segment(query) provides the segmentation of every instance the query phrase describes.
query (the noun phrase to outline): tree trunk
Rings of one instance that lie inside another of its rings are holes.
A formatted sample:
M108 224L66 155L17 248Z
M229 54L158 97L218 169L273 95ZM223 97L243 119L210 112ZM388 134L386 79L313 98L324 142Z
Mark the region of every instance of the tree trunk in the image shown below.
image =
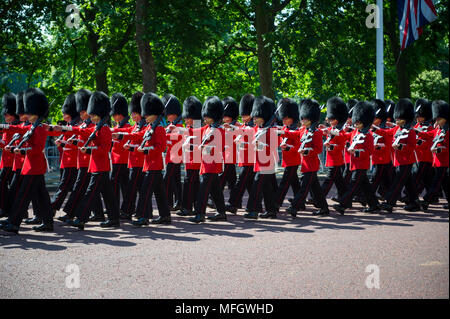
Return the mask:
M149 3L147 0L136 0L136 38L135 36L142 72L143 92L156 92L157 86L156 72L156 68L151 48L149 41L146 37L147 34L145 24L146 19L148 15Z
M107 62L102 60L99 56L99 51L100 47L99 40L99 35L94 32L91 28L88 35L88 42L91 53L94 61L95 73L96 91L102 91L108 95L109 93L107 78ZM88 23L95 21L95 13L92 9L91 11L86 10L86 16Z
M275 98L272 85L273 85L272 63L271 52L271 47L267 40L263 38L274 29L274 19L271 11L264 1L258 1L255 5L255 27L257 35L257 46L258 68L262 94L272 99Z
M392 2L390 5L388 19L385 19L384 27L385 31L389 38L390 45L395 61L397 62L396 67L398 98L411 98L410 76L408 70L408 55L405 49L400 55L400 49L398 28L398 24L396 19L397 15L397 8L395 2Z

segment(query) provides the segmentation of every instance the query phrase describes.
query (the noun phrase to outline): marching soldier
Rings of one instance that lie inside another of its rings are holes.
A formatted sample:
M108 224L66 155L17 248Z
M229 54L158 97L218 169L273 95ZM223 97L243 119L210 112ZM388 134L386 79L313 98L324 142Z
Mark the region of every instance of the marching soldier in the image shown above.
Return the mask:
M224 130L219 123L222 121L224 107L221 100L216 96L208 97L203 105L202 112L202 117L206 126L192 130L194 135L200 134L202 140L197 149L201 152L201 162L200 171L201 179L199 189L194 207L195 211L195 216L188 220L195 223L205 222L206 208L209 194L211 194L212 199L217 210L216 214L207 218L212 221L226 220L226 216L224 198L220 182L219 175L222 171L224 146L225 142L225 135Z
M272 126L276 118L275 109L275 103L271 99L264 96L260 96L255 99L251 115L255 124L253 139L251 147L254 147L255 157L253 168L255 175L247 204L246 213L243 217L248 219L269 218L277 218L278 208L275 198L276 190L274 187L273 179L275 175L276 164L278 161L278 156L277 152L278 146L278 129ZM264 199L265 212L262 214L262 200Z
M339 203L332 206L338 212L343 215L346 209L350 208L353 199L356 194L361 193L370 206L362 211L369 213L374 213L379 211L379 204L371 185L367 176L367 171L370 167L370 159L374 149L373 137L369 132L375 116L375 112L373 104L366 102L358 102L355 106L352 113L352 122L356 129L350 133L350 145L347 150L351 156L350 160L351 180L346 192L338 200Z
M418 133L419 137L425 139L425 141L432 139L433 143L430 149L433 155L433 164L434 174L430 186L425 195L421 204L423 210L427 210L434 197L439 193L441 188L442 188L445 194L447 201L446 209L448 209L448 203L449 195L448 191L449 183L449 174L448 170L449 166L449 104L441 100L432 102L432 114L433 118L436 122L436 129L431 131L422 131Z
M120 206L120 194L122 194L122 201L124 200L129 184L129 171L127 166L129 153L124 147L125 141L123 140L119 140L112 138L113 145L111 151L112 172L110 176L113 187L114 194L119 206ZM120 93L114 93L110 100L112 107L110 115L111 115L117 124L112 130L117 129L128 129L132 126L129 124L128 105L126 98Z
M7 202L9 190L9 184L11 181L13 173L12 169L14 160L14 154L8 151L4 150L5 146L10 145L12 138L16 139L20 136L18 133L14 134L8 131L2 134L2 138L0 141L0 149L2 149L2 153L0 165L0 217L7 217ZM6 124L15 125L20 124L19 117L16 112L16 96L12 93L6 93L2 98L2 106L3 104L2 115L4 116Z
M385 202L380 205L382 209L390 213L395 205L401 194L403 187L405 187L407 192L409 204L403 208L408 211L416 211L420 209L417 196L415 184L411 174L412 170L412 166L416 161L415 155L416 139L416 134L414 130L410 130L414 119L414 107L412 103L409 99L400 99L395 106L394 113L394 118L397 125L393 128L385 130L376 129L374 133L386 137L393 137L392 147L394 151L394 158L393 162L395 167L395 176L390 187L384 196Z
M25 156L24 163L21 172L22 180L10 212L7 223L3 224L3 230L9 232L18 233L20 225L28 209L29 204L33 197L38 198L35 202L36 206L34 207L39 215L38 217L42 220L42 224L32 228L36 231L53 231L53 212L50 201L50 197L46 188L45 183L44 175L47 169L47 162L44 153L44 149L47 136L47 132L40 122L48 115L49 107L47 99L45 95L40 89L32 88L26 90L23 96L24 108L24 112L28 115L28 119L31 125L20 142L14 150L15 154L20 154Z
M109 174L111 169L110 162L109 153L112 141L111 131L107 123L110 116L111 106L110 101L107 95L99 90L91 94L88 105L87 112L96 128L84 129L77 127L69 127L75 133L79 133L84 130L90 131L90 135L81 147L79 151L91 155L89 166L90 180L86 191L80 202L76 212L76 219L67 221L68 225L83 230L86 222L88 222L90 213L95 204L94 200L101 194L103 197L109 219L100 223L101 228L119 227L119 209L110 180Z
M253 105L255 98L252 94L246 94L241 99L239 106L239 110L243 123L235 133L236 137L234 140L238 148L238 166L241 167L241 171L233 188L230 192L230 196L228 200L228 204L226 206L226 210L236 215L237 209L242 208L242 198L246 189L249 195L254 178L255 172L253 171L254 159L254 151L249 149L251 148L254 128L254 124L251 115Z
M132 222L133 225L138 227L150 224L148 219L153 217L152 200L153 192L155 195L159 213L159 217L151 221L152 224L170 224L171 220L166 191L165 191L162 172L164 167L163 160L163 154L167 145L165 130L161 124L161 120L164 113L164 105L160 98L154 93L145 93L141 100L141 116L146 119L147 125L145 132L141 131L130 135L140 136L143 138L141 143L137 150L144 153L143 176L136 212L137 220Z
M165 160L166 169L163 177L170 211L176 211L181 209L182 194L181 177L181 170L182 156L181 141L182 137L178 134L171 134L171 130L167 127L166 131L167 141L167 148ZM162 99L163 104L166 105L165 112L168 122L178 127L182 127L181 105L178 99L173 94L166 94Z
M319 183L317 176L317 172L320 166L319 156L322 152L323 147L322 132L317 128L320 117L320 107L317 101L309 99L304 99L300 106L300 118L303 129L297 132L284 132L284 136L300 139L300 144L299 151L301 155L301 166L300 189L295 195L290 207L287 208L286 212L290 213L292 217L296 218L297 211L306 209L304 205L308 192L311 191L315 203L320 209L312 214L315 215L329 215L329 210L328 205Z
M199 175L201 163L201 156L197 148L200 144L200 134L194 135L195 120L200 124L202 116L201 117L202 106L201 102L194 96L189 96L183 103L183 111L182 116L184 120L185 124L183 148L183 160L185 167L186 175L183 183L182 198L182 209L176 214L180 216L190 216L195 215L193 208L196 197L199 191L200 180L199 179ZM196 159L195 153L198 155Z
M54 212L58 211L61 207L68 193L71 191L76 180L77 172L77 162L78 148L71 144L67 143L67 139L70 137L68 134L50 130L49 129L48 136L59 136L54 143L58 146L62 148L62 151L60 165L60 169L62 170L60 182L51 202ZM62 107L63 119L68 125L77 126L80 124L80 117L76 107L75 94L69 94L66 98Z
M279 138L280 146L282 150L282 165L285 169L279 186L276 193L276 203L278 207L281 207L283 203L289 187L291 187L294 194L298 192L300 188L300 184L297 172L299 166L301 162L301 157L299 152L300 142L299 138L292 138L280 136ZM290 132L298 131L299 111L299 106L295 101L289 98L283 98L278 103L278 114L283 123L283 130Z
M377 191L381 196L385 195L391 184L391 169L392 163L391 159L392 147L392 137L388 135L384 136L371 132L374 139L374 150L372 156L373 173L370 180L373 189L376 194ZM375 118L373 124L381 130L386 130L387 113L384 101L377 99L374 100L375 112Z
M144 153L136 151L143 139L138 137L134 138L145 131L147 123L141 115L141 100L144 93L140 92L135 92L132 97L128 107L132 118L135 123L133 127L113 128L113 132L112 137L123 144L123 148L128 151L128 155L129 185L125 192L121 207L120 219L127 220L131 220L133 215L135 213L137 194L141 189L143 174Z
M327 117L330 127L324 131L324 134L328 136L324 143L324 147L326 148L326 167L328 168L327 175L321 186L324 195L326 197L334 183L336 187L338 196L339 198L346 192L346 185L343 178L344 166L344 148L347 138L344 131L342 129L348 118L348 111L347 106L341 98L337 97L332 97L327 102Z

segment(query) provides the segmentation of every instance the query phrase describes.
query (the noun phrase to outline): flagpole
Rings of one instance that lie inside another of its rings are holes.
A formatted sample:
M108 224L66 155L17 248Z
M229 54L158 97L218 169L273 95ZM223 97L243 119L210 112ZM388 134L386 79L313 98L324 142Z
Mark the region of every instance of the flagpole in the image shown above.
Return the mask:
M379 99L384 100L384 63L383 30L383 0L377 0L378 14L378 25L376 31L376 79L377 83L376 90L376 97Z

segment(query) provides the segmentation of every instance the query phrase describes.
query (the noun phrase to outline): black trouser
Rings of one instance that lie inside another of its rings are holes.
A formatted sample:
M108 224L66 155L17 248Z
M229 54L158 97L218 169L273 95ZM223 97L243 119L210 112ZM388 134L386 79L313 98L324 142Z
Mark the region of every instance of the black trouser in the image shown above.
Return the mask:
M292 187L293 193L296 194L300 188L300 184L299 179L297 173L298 165L294 166L290 166L285 168L280 184L278 187L275 198L275 201L279 208L281 207L288 191L289 187Z
M346 185L349 185L351 179L352 171L350 169L350 163L346 163L345 165L344 163L344 168L343 175L344 181Z
M86 192L91 177L91 173L88 173L88 167L82 167L78 169L78 173L72 190L66 203L64 206L63 211L71 218L75 217L76 211L82 200ZM92 211L97 215L103 215L103 209L101 201L100 194L97 194L93 200L91 207L90 205Z
M363 169L359 169L357 170L353 170L351 176L350 183L346 191L343 196L339 198L339 201L342 206L349 209L352 205L352 200L355 195L362 195L365 199L370 207L376 207L379 203L375 195L375 193L369 181L367 174L367 170Z
M338 197L340 197L345 193L346 189L346 184L344 180L343 173L344 165L340 166L337 166L327 167L327 173L326 177L321 186L323 195L326 197L334 184L335 184L337 191Z
M311 192L313 198L318 207L323 208L327 208L328 206L327 202L317 177L317 171L313 172L302 172L300 178L300 189L295 195L294 199L292 203L292 207L298 211L303 203L304 205L308 192L312 191Z
M0 174L0 209L6 212L7 212L7 201L9 194L9 185L11 181L13 175L12 168L10 167L5 167L1 169Z
M256 172L254 179L247 204L246 210L249 212L262 212L262 201L264 197L265 210L270 213L278 213L278 207L275 200L276 190L274 187L273 178L275 175L274 173L268 174L263 174L260 172Z
M385 199L388 204L394 207L396 203L401 194L403 187L405 187L409 203L413 203L418 199L416 191L415 181L412 177L411 170L412 164L407 165L401 165L396 167L396 173L390 187L385 196Z
M253 170L253 166L243 166L236 183L233 189L231 190L229 199L228 201L231 206L238 208L242 208L242 198L246 189L249 195L250 193L255 174Z
M425 189L428 191L431 185L433 179L434 171L431 162L420 162L415 165L414 164L412 175L413 173L413 179L415 180L416 186L417 196L419 196L423 191Z
M441 188L444 192L448 203L449 195L448 191L449 183L449 174L448 167L435 167L434 170L433 178L431 182L430 186L425 195L424 200L428 202L432 202L435 197L439 195Z
M129 171L127 165L128 164L112 164L112 169L110 177L113 189L118 206L120 206L120 192L122 195L122 200L124 199L128 188L129 176Z
M6 201L8 217L13 209L13 205L18 196L18 192L22 183L24 175L21 175L21 170L17 170L13 171L13 175L9 187L7 202ZM31 194L31 200L33 208L33 212L35 216L39 216L39 207L38 199L35 194ZM28 218L28 209L24 211L25 215L21 218Z
M183 185L182 198L182 208L185 210L192 211L196 197L199 192L200 183L199 176L199 169L187 169L186 174Z
M122 212L126 214L131 215L135 212L137 195L138 191L141 189L143 176L142 167L134 167L129 169L129 182L121 207Z
M52 208L55 210L59 210L61 207L69 191L72 191L74 183L75 183L77 175L77 168L73 167L68 168L64 168L62 171L61 179L56 192L55 193L51 202Z
M208 197L209 193L210 194L214 203L218 213L225 213L225 206L223 193L218 173L206 173L201 175L201 179L199 189L194 207L195 207L195 214L205 214Z
M222 189L223 191L228 184L228 189L231 191L234 187L235 186L237 181L235 164L226 164L225 163L223 172L219 174L220 181L221 183Z
M167 163L164 175L164 182L167 199L169 207L178 206L182 198L181 172L181 164L177 163ZM173 197L175 197L175 201L174 203Z
M76 213L76 217L83 222L87 222L89 218L90 213L93 208L95 204L95 199L101 194L103 198L107 211L108 219L113 220L119 220L119 207L115 199L115 195L112 187L109 175L109 170L104 172L99 172L91 173L89 183L86 192L81 200L80 204L77 209Z
M28 207L33 198L38 200L33 201L33 207L36 211L35 214L45 222L52 222L53 216L53 211L51 207L50 198L45 183L44 175L23 175L17 195L14 201L10 215L8 219L14 226L20 226L22 220L27 214Z
M136 214L138 218L153 218L152 198L153 192L155 196L160 217L169 217L170 213L166 193L163 182L163 176L160 170L151 170L143 173L143 178L141 188L139 194L139 199L137 207Z
M391 169L392 163L388 163L386 164L377 164L373 165L373 171L370 180L371 185L374 192L378 192L381 196L384 196L390 187L392 182L391 175Z

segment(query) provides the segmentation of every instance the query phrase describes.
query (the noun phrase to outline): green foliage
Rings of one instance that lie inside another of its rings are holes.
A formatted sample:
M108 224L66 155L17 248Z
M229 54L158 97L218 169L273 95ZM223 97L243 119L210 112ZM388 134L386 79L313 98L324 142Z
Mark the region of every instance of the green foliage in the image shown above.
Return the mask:
M425 98L429 100L442 100L449 101L449 77L443 78L441 72L437 70L433 70L429 71L424 71L418 75L418 76L413 82L411 86L413 91L412 98L415 99L421 98Z

